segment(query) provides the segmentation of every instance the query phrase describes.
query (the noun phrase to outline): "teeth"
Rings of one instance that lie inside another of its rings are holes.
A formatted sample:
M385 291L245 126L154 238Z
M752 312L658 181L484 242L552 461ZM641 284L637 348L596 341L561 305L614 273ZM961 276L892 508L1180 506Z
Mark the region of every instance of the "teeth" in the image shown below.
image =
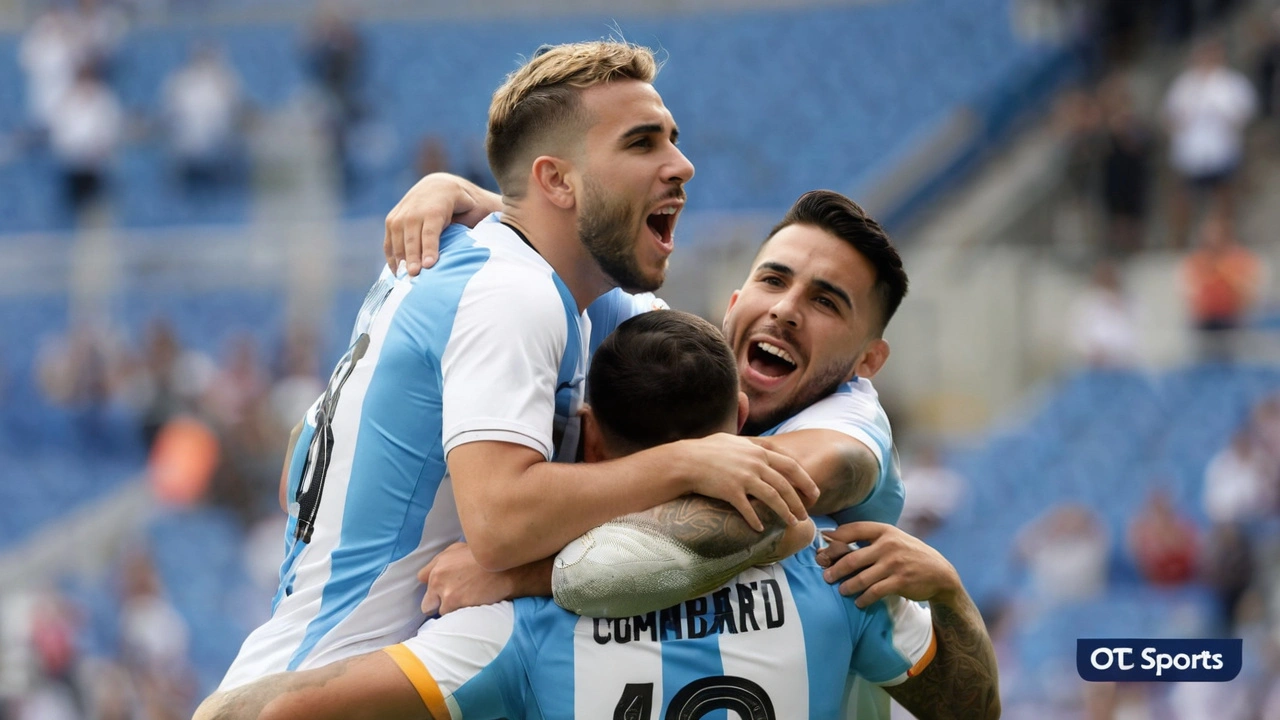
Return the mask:
M785 350L766 342L759 342L758 347L762 350L768 353L776 356L795 366L797 364L793 357Z
M677 212L677 208L673 206L658 210L652 214L665 215L673 215Z

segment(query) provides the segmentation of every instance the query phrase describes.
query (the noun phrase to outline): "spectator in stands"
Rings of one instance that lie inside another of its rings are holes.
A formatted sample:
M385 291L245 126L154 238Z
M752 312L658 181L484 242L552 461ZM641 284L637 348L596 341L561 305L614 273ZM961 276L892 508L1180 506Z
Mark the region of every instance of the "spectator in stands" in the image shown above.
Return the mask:
M1262 517L1275 508L1276 500L1275 461L1265 453L1253 428L1246 426L1236 433L1229 446L1217 453L1207 466L1204 479L1203 500L1206 516L1216 524L1247 524Z
M1209 359L1228 359L1234 355L1233 331L1239 328L1257 298L1263 279L1263 269L1257 256L1235 240L1231 224L1222 213L1212 213L1204 224L1200 247L1185 258L1182 265L1182 280L1189 305L1189 311L1195 327L1199 331L1202 357Z
M40 674L50 682L63 686L76 706L83 706L76 677L80 658L79 646L77 637L81 620L78 610L70 600L54 589L45 590L33 609L29 627L31 644Z
M1122 78L1117 77L1104 85L1100 92L1105 127L1102 154L1102 197L1106 220L1106 255L1126 256L1142 248L1151 176L1152 139L1148 127L1133 110L1131 98Z
M216 189L230 178L237 149L235 143L242 110L242 100L239 79L218 48L211 45L199 45L193 51L187 64L175 71L166 81L164 89L164 114L169 135L170 149L184 187L190 196L203 196Z
M144 346L130 374L126 391L128 401L142 413L142 428L146 442L149 448L162 427L174 416L196 411L214 374L214 364L203 355L184 349L166 320L154 319L148 328Z
M100 0L79 0L77 10L74 17L84 41L85 63L99 77L107 77L111 75L118 50L127 30L127 21L122 11L113 3Z
M202 406L214 422L224 426L233 426L245 421L254 413L256 405L266 393L269 382L259 358L256 342L252 336L245 332L239 332L228 338L226 356L205 391Z
M275 420L277 427L287 434L319 396L324 393L325 386L320 377L319 358L314 330L303 326L294 326L288 331L282 353L278 379L271 389L269 401L272 416Z
M123 111L113 92L87 66L79 70L75 82L59 101L49 123L50 145L61 168L67 210L76 218L104 198L110 163L122 140L124 121Z
M1090 253L1091 229L1096 223L1095 201L1098 191L1099 172L1103 137L1102 117L1099 104L1094 94L1086 89L1077 89L1064 94L1056 111L1055 123L1062 140L1065 155L1064 162L1066 197L1055 222L1056 243L1075 259L1086 256Z
M920 450L912 464L904 468L902 474L905 491L904 507L898 525L905 531L921 539L925 538L945 522L956 509L962 498L967 482L959 473L941 463L936 446L927 444Z
M96 408L106 404L114 388L113 377L117 360L114 345L100 326L78 323L64 336L46 336L37 357L37 370L39 385L45 397L54 404L82 408Z
M1132 367L1138 360L1137 324L1134 311L1121 286L1119 272L1112 262L1104 260L1097 264L1091 284L1071 307L1071 343L1074 354L1090 367Z
M69 408L74 419L81 450L111 453L113 440L106 409L119 389L122 355L120 346L102 324L79 323L73 326L65 336L45 336L36 359L36 373L42 395L53 405Z
M1108 562L1110 551L1110 533L1093 510L1084 505L1067 503L1056 506L1027 524L1019 532L1014 550L1027 565L1035 599L1049 603L1097 597L1106 587Z
M364 45L358 29L335 12L322 12L311 29L304 52L307 69L313 81L323 94L326 116L324 124L329 130L336 158L341 166L344 181L349 188L353 169L347 157L350 134L363 115L363 108L358 89L363 81Z
M1275 118L1280 109L1277 105L1277 92L1280 81L1280 9L1270 14L1266 22L1258 23L1257 29L1261 36L1258 46L1256 62L1256 78L1260 113L1263 118L1269 121Z
M1201 42L1194 51L1191 64L1174 82L1165 99L1164 110L1171 142L1170 154L1173 167L1181 180L1172 203L1173 216L1172 229L1175 245L1184 246L1193 197L1192 191L1210 193L1211 211L1229 223L1233 217L1232 185L1243 162L1244 130L1256 111L1256 97L1252 86L1244 76L1227 65L1225 47L1220 39L1210 38Z
M1252 414L1251 423L1262 450L1266 454L1267 471L1276 482L1280 484L1280 394L1275 394L1261 401ZM1274 498L1280 502L1280 486L1274 490Z
M1202 579L1205 585L1213 591L1218 601L1220 620L1224 627L1231 627L1241 600L1253 584L1255 573L1255 553L1248 534L1240 523L1219 522L1213 525L1206 538Z
M27 92L28 116L33 128L41 133L47 131L61 99L70 90L81 67L88 63L86 42L80 27L70 11L55 5L40 15L24 36L19 51L19 60L25 75Z
M149 556L140 552L127 559L125 570L121 615L121 641L123 657L145 708L144 714L158 719L188 717L193 699L194 690L188 658L190 629L184 619L166 598Z
M1127 531L1127 549L1138 570L1149 583L1159 586L1181 585L1191 581L1195 577L1199 560L1198 533L1195 524L1177 511L1168 493L1162 489L1155 489L1149 495L1145 504L1130 521Z

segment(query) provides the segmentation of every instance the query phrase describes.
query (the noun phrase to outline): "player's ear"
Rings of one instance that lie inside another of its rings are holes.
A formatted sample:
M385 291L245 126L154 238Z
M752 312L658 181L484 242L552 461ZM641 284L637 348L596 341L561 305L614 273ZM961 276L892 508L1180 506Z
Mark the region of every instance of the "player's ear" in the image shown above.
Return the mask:
M572 165L564 159L543 155L534 160L531 172L531 182L553 205L566 210L571 209L576 205L575 184L572 174Z
M603 439L598 423L589 405L584 404L580 411L582 430L583 454L583 462L600 462L606 458Z
M869 344L855 365L853 373L858 377L870 379L882 368L890 354L889 344L882 338L877 338ZM846 380L851 380L852 376Z
M738 405L737 432L740 433L748 418L749 412L749 400L747 396L744 392L740 391L738 395Z
M724 313L724 318L722 321L722 332L728 332L725 330L727 323L729 314L736 303L741 293L741 288L733 291L730 297Z

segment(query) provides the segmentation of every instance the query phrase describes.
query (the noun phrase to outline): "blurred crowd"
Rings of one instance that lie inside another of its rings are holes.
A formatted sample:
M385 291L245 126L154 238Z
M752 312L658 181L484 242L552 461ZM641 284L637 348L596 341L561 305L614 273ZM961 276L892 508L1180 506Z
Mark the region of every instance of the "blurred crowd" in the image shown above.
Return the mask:
M154 318L136 348L102 325L77 324L66 335L47 338L38 358L37 371L41 390L50 404L74 409L86 447L94 448L98 420L111 405L127 408L149 453L158 481L169 483L161 490L192 498L201 497L234 510L247 527L272 510L278 512L277 491L281 453L291 429L322 390L315 335L298 327L287 333L274 361L268 362L253 336L244 331L231 336L221 357L216 359L183 345L168 319ZM206 463L194 463L192 456L209 455ZM177 470L165 475L172 463L179 463Z
M131 108L120 99L120 54L140 8L122 0L78 0L49 3L24 34L18 52L26 89L26 120L7 145L10 155L49 154L53 159L66 220L83 222L110 216L85 215L86 211L109 208L115 183L131 181L117 166L123 148L131 144L162 145L172 183L182 189L182 199L198 210L217 198L248 196L253 167L248 137L270 108L255 107L245 90L244 80L222 46L210 39L190 41L187 60L164 78L156 108ZM359 171L381 127L370 91L367 51L359 28L336 12L320 11L304 35L296 57L307 83L299 97L309 118L324 135L337 168L336 177L348 193L357 185ZM437 170L453 171L490 186L491 180L466 147L458 157L450 158L447 139L428 134L419 139L412 171L421 174Z
M1091 283L1072 308L1071 346L1078 359L1091 366L1130 367L1137 364L1139 319L1124 282L1128 261L1147 250L1180 254L1177 279L1194 342L1193 356L1209 361L1227 361L1240 357L1240 331L1261 311L1269 274L1265 258L1271 237L1246 237L1246 229L1258 226L1243 222L1242 193L1260 194L1249 176L1272 170L1276 147L1276 69L1280 59L1280 10L1248 24L1248 42L1229 46L1224 29L1216 27L1194 41L1186 66L1176 73L1150 111L1143 113L1135 102L1132 77L1123 66L1110 68L1099 81L1063 95L1055 120L1063 142L1067 181L1055 231L1059 253L1078 265L1093 266Z
M169 601L146 551L136 547L123 553L109 569L110 579L102 581L93 603L84 603L54 585L23 596L6 596L7 605L3 607L8 635L26 640L17 652L9 651L4 678L25 684L28 691L8 700L0 694L0 717L15 720L178 720L189 717L198 691L189 658L191 628Z

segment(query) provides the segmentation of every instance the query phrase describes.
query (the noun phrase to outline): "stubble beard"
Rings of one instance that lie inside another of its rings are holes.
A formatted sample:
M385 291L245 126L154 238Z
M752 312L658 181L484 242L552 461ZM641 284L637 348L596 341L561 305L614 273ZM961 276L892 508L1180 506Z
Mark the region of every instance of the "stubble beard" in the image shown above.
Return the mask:
M628 292L651 292L661 288L662 278L654 279L645 276L637 261L635 228L641 223L636 211L625 201L610 197L598 183L588 180L585 189L584 206L578 221L579 239L605 274L619 287Z

